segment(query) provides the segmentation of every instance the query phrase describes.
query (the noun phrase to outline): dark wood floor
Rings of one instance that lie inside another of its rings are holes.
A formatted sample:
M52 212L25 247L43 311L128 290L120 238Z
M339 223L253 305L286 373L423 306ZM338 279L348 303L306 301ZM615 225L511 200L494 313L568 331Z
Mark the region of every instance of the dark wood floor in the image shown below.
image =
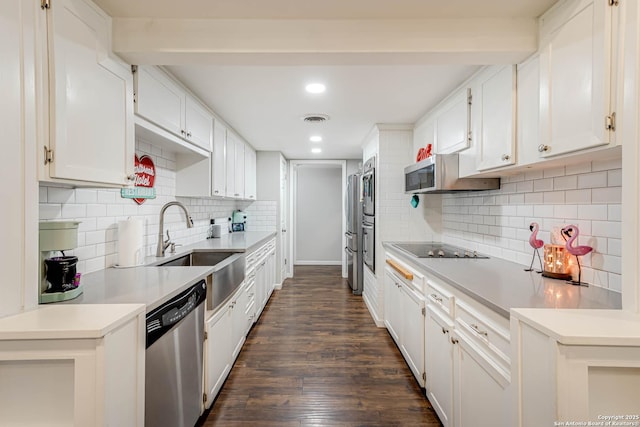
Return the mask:
M348 286L340 274L340 267L314 267L296 267L294 278L286 280L281 291L276 291L249 335L247 341L217 399L201 426L440 426L437 416L419 387L386 329L375 326L361 297L352 295Z

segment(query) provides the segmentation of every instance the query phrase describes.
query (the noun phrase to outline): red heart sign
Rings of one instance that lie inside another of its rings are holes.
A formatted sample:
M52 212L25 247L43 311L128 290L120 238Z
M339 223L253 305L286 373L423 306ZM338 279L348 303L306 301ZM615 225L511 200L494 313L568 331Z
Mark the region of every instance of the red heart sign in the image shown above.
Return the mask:
M142 187L153 188L155 180L156 170L152 159L146 155L141 156L139 159L137 155L135 157L135 187ZM147 199L144 198L135 198L134 201L140 205Z

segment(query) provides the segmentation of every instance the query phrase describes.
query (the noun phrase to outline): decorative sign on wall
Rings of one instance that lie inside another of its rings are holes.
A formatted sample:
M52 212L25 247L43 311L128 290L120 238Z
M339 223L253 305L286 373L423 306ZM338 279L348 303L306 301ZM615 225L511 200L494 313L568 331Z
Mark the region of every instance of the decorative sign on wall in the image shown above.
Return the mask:
M139 158L136 154L135 159L135 178L134 187L130 187L121 189L121 197L132 199L139 205L143 203L147 199L154 199L156 196L156 191L154 186L156 171L153 161L149 156L144 155Z

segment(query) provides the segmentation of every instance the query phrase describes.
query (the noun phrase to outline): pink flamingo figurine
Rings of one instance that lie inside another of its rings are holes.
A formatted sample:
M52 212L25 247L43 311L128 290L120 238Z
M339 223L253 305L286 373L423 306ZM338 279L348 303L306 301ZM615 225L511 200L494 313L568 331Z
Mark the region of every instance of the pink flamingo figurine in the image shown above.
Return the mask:
M578 281L570 281L570 283L577 285L581 285L581 266L578 257L590 253L593 249L592 247L584 245L572 246L574 242L579 236L579 228L574 225L568 225L563 228L561 232L563 236L563 239L565 235L570 239L566 241L565 246L568 252L576 257L578 268Z
M538 249L544 245L543 241L537 238L537 234L539 230L539 226L537 222L532 222L529 227L529 228L532 233L529 239L529 243L532 248L534 248L534 252L532 258L531 264L529 269L525 269L524 271L533 271L532 267L537 254L540 264L540 271L537 271L537 273L542 273L542 262L539 253Z

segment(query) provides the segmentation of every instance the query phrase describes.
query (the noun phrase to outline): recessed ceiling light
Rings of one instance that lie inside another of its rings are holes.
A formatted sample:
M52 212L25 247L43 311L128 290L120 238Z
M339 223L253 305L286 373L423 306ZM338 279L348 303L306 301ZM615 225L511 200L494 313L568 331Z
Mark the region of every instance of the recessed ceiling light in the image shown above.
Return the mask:
M307 85L306 84L305 90L306 88L306 91L313 94L317 94L324 93L326 89L325 85L320 83L312 83Z
M322 141L322 137L318 135L314 135L309 138L311 142L320 142Z
M315 154L321 153L322 149L321 151L321 148L314 148L310 151Z

